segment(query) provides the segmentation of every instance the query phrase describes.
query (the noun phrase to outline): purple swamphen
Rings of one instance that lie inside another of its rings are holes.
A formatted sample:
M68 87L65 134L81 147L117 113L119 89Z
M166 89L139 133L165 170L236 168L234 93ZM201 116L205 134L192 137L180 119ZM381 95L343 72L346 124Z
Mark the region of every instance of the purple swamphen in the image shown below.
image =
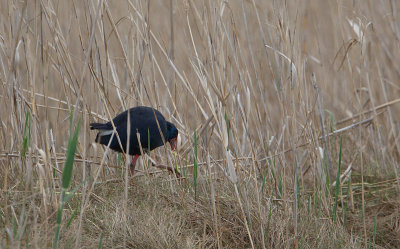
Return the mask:
M177 143L178 131L174 124L167 121L159 111L150 107L141 106L137 106L121 113L113 119L113 123L118 134L119 140L114 132L113 124L110 121L104 124L100 123L90 123L90 129L99 131L96 137L96 142L110 147L112 150L120 152L124 151L126 153L134 156L130 166L131 175L133 175L138 157L141 155L140 145L142 147L142 151L146 153L165 144L163 142L169 142L172 150L176 149ZM165 165L157 165L153 164L155 167L167 169L172 172L174 172L179 178L180 174L173 168ZM128 126L129 128L129 145L128 142ZM128 113L129 115L129 126L128 123ZM139 144L138 137L141 139ZM126 148L128 144L130 148ZM164 140L162 139L161 134L164 138ZM122 145L123 149L119 146ZM159 127L157 124L158 120Z

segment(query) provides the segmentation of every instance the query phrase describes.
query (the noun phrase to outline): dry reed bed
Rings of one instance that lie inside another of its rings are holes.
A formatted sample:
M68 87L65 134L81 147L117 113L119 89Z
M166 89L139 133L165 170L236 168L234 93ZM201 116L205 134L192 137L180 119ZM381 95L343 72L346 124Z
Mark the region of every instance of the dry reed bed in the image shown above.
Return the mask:
M0 109L1 113L0 178L1 190L0 203L0 247L52 247L57 228L57 208L64 207L57 247L93 248L98 246L118 248L360 248L367 247L384 248L400 246L399 181L398 165L400 149L398 131L399 53L399 7L396 2L356 1L195 1L191 0L115 1L26 1L1 0L0 5ZM167 173L148 168L146 157L141 162L143 174L128 180L127 159L93 143L95 134L89 132L88 122L107 120L123 110L136 105L154 106L176 124L183 138L179 153L174 155L164 147L152 153L152 157L180 168L186 177L179 181ZM77 188L68 203L60 203L62 176L68 141L79 119L81 123L70 190Z

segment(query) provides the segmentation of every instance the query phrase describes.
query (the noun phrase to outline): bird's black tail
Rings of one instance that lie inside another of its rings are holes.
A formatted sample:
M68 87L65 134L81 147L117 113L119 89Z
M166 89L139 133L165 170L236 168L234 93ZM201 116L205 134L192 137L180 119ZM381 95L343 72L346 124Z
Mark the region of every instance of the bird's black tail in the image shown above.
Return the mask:
M91 123L90 125L90 129L93 130L99 130L95 140L97 143L104 144L108 144L109 140L110 139L113 132L113 127L108 124L96 123Z
M94 130L106 130L110 129L110 128L107 124L99 123L91 123L90 125L90 129L92 130L96 129ZM112 129L112 126L111 128Z

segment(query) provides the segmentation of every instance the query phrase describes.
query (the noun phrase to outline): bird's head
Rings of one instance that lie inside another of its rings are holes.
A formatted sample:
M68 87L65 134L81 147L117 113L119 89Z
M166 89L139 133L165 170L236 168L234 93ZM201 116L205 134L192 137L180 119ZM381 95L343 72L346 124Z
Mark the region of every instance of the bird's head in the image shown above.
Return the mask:
M178 131L174 124L167 122L167 127L168 135L167 140L170 144L172 150L176 150L177 147Z

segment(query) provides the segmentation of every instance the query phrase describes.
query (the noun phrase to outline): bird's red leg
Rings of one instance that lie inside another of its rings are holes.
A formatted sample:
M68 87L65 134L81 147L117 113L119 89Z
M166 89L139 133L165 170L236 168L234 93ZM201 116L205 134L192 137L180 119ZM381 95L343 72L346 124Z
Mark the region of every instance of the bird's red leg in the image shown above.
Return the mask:
M131 176L134 176L135 166L136 168L136 162L138 158L140 155L134 155L134 156L130 165L130 170Z

